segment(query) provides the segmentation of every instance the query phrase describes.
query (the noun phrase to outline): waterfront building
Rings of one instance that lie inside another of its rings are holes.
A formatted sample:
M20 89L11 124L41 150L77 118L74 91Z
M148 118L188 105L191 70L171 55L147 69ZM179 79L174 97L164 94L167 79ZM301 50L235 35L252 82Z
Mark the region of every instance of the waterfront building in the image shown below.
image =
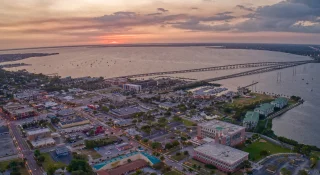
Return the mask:
M272 104L273 106L281 109L287 105L288 105L288 99L286 98L280 97L271 102L271 106Z
M263 103L265 104L261 104L260 107L254 109L254 112L256 112L264 116L267 116L274 112L274 106L268 103Z
M259 121L259 113L251 111L248 111L245 116L245 117L243 121L243 126L247 128L248 129L255 128L257 125Z
M129 91L133 91L140 92L142 90L142 86L141 85L129 84L124 84L123 87L124 90Z
M240 165L243 161L248 160L248 157L249 153L238 150L231 147L211 142L200 146L194 149L193 158L197 160L206 164L211 164L215 166L219 169L225 172L234 172L238 170Z
M198 137L204 139L202 138L208 137L214 139L216 143L218 143L229 146L235 146L244 142L245 140L245 127L240 126L225 122L217 120L211 120L211 121L203 123L198 124L197 129L197 135Z

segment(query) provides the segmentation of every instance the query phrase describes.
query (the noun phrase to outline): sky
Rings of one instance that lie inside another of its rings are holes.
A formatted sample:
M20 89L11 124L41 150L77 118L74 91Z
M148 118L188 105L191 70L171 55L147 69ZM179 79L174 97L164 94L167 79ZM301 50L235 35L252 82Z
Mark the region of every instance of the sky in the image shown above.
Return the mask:
M211 42L264 43L318 44L320 44L320 0L0 0L0 49L12 48L58 46L69 45L114 44L149 43L207 43Z

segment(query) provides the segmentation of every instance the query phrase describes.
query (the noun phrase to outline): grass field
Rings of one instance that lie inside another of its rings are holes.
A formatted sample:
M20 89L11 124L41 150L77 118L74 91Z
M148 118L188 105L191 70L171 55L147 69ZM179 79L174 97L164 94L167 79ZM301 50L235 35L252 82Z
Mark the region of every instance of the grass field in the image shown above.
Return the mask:
M186 158L188 155L184 155L182 152L181 155L177 156L175 155L171 157L171 158L175 160L180 161Z
M163 175L179 175L183 174L176 171L173 170L173 171L168 172Z
M274 98L273 97L268 95L255 93L251 93L250 95L255 98L240 98L234 99L233 103L229 105L232 107L232 106L236 107L241 106L239 107L244 106L245 106L253 104L259 102L263 102L272 101Z
M194 126L195 124L195 123L186 119L183 119L182 121L185 126Z
M260 155L260 152L264 150L268 152L270 154L268 155L279 153L286 153L290 152L290 150L285 148L283 148L270 142L262 140L261 140L253 143L246 147L245 148L244 146L242 150L249 153L250 154L249 156L250 160L256 161L260 160L265 157Z
M59 168L66 166L64 163L60 162L56 162L52 159L50 154L48 153L41 153L41 156L42 154L45 158L45 161L43 163L43 169L46 170L47 170L50 165L53 165Z
M22 160L14 159L12 160L4 161L0 162L0 170L6 170L8 165L9 165L10 162L15 161L20 161ZM26 168L20 168L20 171L21 175L28 175L29 174Z
M98 152L93 149L86 149L79 151L82 153L80 154L88 155L92 155L90 156L94 159L97 159L102 157Z

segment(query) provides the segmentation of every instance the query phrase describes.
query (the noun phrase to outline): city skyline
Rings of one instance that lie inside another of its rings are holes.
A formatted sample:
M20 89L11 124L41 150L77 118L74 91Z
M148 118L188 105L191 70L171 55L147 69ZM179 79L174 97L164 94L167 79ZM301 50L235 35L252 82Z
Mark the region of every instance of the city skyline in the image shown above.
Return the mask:
M14 1L5 0L0 3L0 33L0 49L14 48L71 45L112 44L157 43L208 43L220 42L253 43L279 43L302 44L320 44L320 0L246 0L225 2L221 0L191 0L187 2L180 0L164 0L160 1L150 0L123 1L99 0L91 1L85 0L75 1L71 0L66 2L61 0L51 1L32 0Z

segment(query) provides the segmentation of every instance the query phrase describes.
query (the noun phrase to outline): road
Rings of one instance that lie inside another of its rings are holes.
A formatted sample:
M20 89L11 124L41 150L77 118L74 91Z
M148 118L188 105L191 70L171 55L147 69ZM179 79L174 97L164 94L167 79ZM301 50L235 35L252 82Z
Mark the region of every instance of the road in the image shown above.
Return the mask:
M22 137L17 126L14 122L10 122L9 125L8 125L12 133L14 140L14 142L15 140L18 147L17 149L22 156L22 157L27 159L26 164L28 165L25 167L29 168L29 170L30 174L35 175L43 175L44 173L43 169L39 166L37 164L33 156L33 151L31 150L30 149L27 144Z

